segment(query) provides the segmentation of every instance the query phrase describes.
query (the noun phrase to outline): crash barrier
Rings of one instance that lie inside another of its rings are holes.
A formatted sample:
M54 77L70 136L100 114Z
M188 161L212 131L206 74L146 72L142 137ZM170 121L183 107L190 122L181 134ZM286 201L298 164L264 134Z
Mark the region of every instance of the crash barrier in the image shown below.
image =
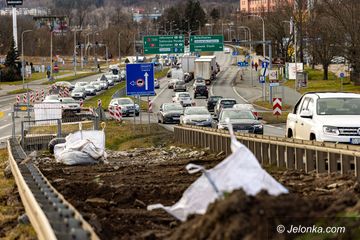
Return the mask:
M236 133L237 139L251 150L262 165L276 165L277 167L290 169L303 170L306 172L315 171L318 173L338 173L345 174L349 173L354 174L360 181L360 147L355 145L351 145L319 142L267 136L252 134ZM209 149L214 152L223 152L227 155L231 154L230 145L230 136L227 131L193 126L176 126L174 129L175 140L180 143Z
M108 110L111 118L119 122L123 121L122 120L122 114L121 107L119 106L115 106L117 107L109 107L109 109Z
M15 179L21 199L28 217L40 240L71 239L88 239L95 240L99 238L88 223L84 220L80 213L70 204L64 198L64 197L53 188L49 182L34 164L30 161L31 157L26 155L18 142L15 138L10 138L7 143L10 164L12 173Z

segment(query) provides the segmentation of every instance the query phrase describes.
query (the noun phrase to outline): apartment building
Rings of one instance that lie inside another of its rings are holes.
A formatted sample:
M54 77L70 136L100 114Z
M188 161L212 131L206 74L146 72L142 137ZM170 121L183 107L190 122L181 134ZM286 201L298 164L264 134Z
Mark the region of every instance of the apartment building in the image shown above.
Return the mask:
M288 3L292 3L295 1L293 0L240 0L240 10L243 12L251 13L255 13L264 11L266 12L270 12L275 9L275 7L281 4Z

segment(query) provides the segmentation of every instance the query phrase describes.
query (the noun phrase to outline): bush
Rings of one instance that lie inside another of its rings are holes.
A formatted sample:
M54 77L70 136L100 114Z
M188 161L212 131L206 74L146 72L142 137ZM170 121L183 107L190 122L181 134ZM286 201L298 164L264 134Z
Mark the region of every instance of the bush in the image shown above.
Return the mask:
M1 69L1 82L11 82L21 80L21 75L17 69L13 67L3 67L5 68Z

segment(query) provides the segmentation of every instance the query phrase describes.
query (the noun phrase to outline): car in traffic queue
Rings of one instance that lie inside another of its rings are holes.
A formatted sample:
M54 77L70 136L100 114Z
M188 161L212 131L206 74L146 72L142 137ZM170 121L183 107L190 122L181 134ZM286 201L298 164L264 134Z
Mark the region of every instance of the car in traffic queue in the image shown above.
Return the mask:
M196 86L206 86L205 80L201 78L197 78L197 80L196 78L193 84L193 88L195 91Z
M120 73L120 81L125 81L126 77L126 71L125 70L121 70Z
M173 78L169 80L168 83L168 87L169 89L173 89L175 85L176 82L181 80L174 78Z
M85 92L87 96L92 96L96 95L97 90L96 90L95 86L94 86L90 84L84 86Z
M227 118L229 121L232 125L234 132L246 133L263 134L263 125L254 115L251 110L246 110L230 108L227 108L222 110L219 115L218 118L214 118L214 120L212 124L214 128L225 130L228 130L228 125Z
M232 107L235 109L244 110L248 110L252 111L252 112L257 119L261 119L261 117L260 117L258 112L254 107L252 104L247 103L244 103L240 104L236 104Z
M100 82L94 81L93 80L90 84L95 87L96 91L98 92L102 90L102 88Z
M70 89L68 90L72 90L76 87L74 85L67 81L57 81L59 82L55 82L54 85L57 87L62 87Z
M207 109L211 112L215 111L214 110L214 108L216 104L219 99L224 98L221 96L210 96L207 101Z
M186 85L185 81L181 80L177 81L176 81L173 88L174 91L181 91L185 92L187 89L186 90Z
M54 94L46 96L44 100L43 99L43 103L59 103L59 95L57 94Z
M108 107L109 111L111 110L114 111L117 106L119 106L121 110L122 115L125 116L130 116L131 114L134 115L139 116L140 110L140 109L139 105L134 103L134 102L131 98L127 98L127 97L125 98L116 98L112 99Z
M83 87L89 84L88 82L76 82L74 88Z
M222 109L229 108L231 108L237 103L235 99L231 98L223 98L219 99L214 108L214 113L215 115L219 115Z
M83 99L83 100L85 99L87 95L86 96L85 88L83 87L76 87L71 93L71 97L75 99Z
M340 92L311 92L303 95L296 104L292 113L289 113L287 117L286 128L286 136L289 138L293 138L305 140L310 140L324 142L331 142L360 145L360 94Z
M174 96L173 94L173 100L172 98L173 103L179 103L184 107L191 106L193 105L191 95L190 97L190 93L186 92L178 92L177 94L176 92Z
M154 79L154 87L155 89L159 89L160 87L160 81L158 79Z
M120 82L120 78L119 74L115 74L112 72L107 72L109 73L105 74L105 76L109 82L109 85L114 84L114 82Z
M100 78L98 78L97 81L98 82L100 83L102 90L107 90L109 86L109 85L107 80L103 80Z
M197 85L194 90L194 99L195 99L200 96L205 97L207 99L209 95L209 92L207 86L199 85Z
M79 113L81 110L80 104L76 100L71 97L63 97L58 99L61 104L62 108L66 111L75 111Z
M205 106L194 107L196 106L192 107L187 107L184 109L184 113L180 118L180 124L189 125L201 126L206 127L211 127L212 125L212 121L213 121L210 113Z
M157 114L158 123L164 123L162 124L171 123L179 123L180 121L180 116L183 114L184 110L183 106L179 103L165 103L161 105L159 110Z

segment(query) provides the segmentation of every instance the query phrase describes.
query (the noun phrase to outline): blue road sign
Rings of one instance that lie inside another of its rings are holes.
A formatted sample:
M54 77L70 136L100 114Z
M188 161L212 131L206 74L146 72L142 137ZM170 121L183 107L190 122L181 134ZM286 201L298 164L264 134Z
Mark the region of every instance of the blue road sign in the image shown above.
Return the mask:
M126 91L128 96L140 95L141 96L151 96L155 95L154 86L154 67L153 63L143 63L139 64L127 64L126 67Z
M246 67L250 64L249 63L245 61L241 62L242 61L238 62L238 66L241 67Z
M239 52L238 51L234 51L233 50L232 55L235 56L239 55Z
M259 76L259 83L265 83L265 77L263 76Z
M342 71L340 74L340 78L344 78L345 76L345 75Z
M267 62L262 62L262 68L268 68L269 63Z

